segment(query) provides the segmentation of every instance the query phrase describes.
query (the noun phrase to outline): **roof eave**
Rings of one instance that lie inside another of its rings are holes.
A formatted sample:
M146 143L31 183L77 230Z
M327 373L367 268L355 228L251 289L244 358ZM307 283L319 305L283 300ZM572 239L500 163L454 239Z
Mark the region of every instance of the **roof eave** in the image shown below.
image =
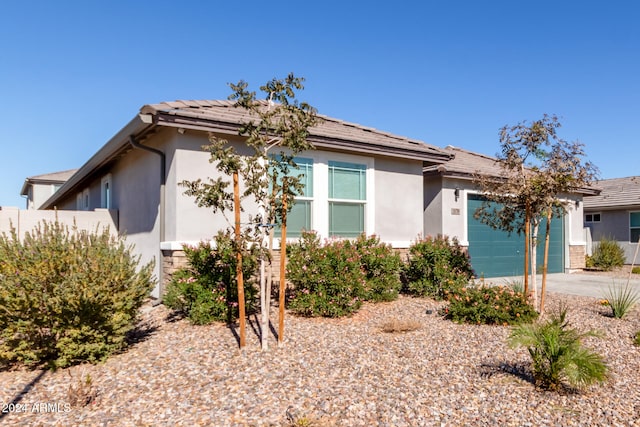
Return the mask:
M121 151L129 145L129 136L138 134L151 126L147 118L142 115L138 114L116 134L97 152L74 174L50 197L42 205L39 209L52 209L73 190L81 184L87 176L120 154Z
M413 149L405 147L392 147L368 142L354 141L336 138L329 138L314 134L312 129L308 138L317 148L322 148L393 157L416 160L440 164L452 159L453 155L436 149L430 150L425 144L423 149ZM239 124L229 122L207 119L195 116L182 116L161 111L154 114L153 121L158 125L211 132L237 136ZM154 109L142 110L147 112L158 111Z

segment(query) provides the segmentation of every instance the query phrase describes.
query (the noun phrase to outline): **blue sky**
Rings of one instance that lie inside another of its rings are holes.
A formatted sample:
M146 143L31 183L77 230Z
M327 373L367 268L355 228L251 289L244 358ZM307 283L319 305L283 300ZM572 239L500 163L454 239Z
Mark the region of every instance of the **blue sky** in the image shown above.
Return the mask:
M637 151L640 140L640 4L635 1L396 1L392 2L350 1L298 2L268 1L223 2L211 1L21 1L0 3L0 206L25 206L19 192L26 176L80 167L146 104L179 99L225 99L230 93L227 83L245 79L255 90L267 80L293 72L306 78L306 87L301 96L323 114L421 140L440 147L452 145L494 156L499 148L498 131L502 126L539 118L545 113L558 115L563 125L559 133L565 140L584 142L588 156L600 169L602 178L640 175Z

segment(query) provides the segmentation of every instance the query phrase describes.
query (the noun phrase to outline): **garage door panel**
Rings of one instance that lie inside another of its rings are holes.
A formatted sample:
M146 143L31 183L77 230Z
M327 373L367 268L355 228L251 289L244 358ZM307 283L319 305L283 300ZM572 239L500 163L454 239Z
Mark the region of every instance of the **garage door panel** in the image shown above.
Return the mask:
M493 229L473 217L476 210L482 203L482 199L471 196L468 201L467 218L468 230L469 252L472 266L476 275L486 277L513 276L522 275L524 270L524 236ZM563 272L564 262L563 222L562 218L554 218L551 223L551 233L548 272ZM544 249L544 236L546 228L546 221L542 221L539 230L539 243L537 249L537 264L541 268L543 263Z

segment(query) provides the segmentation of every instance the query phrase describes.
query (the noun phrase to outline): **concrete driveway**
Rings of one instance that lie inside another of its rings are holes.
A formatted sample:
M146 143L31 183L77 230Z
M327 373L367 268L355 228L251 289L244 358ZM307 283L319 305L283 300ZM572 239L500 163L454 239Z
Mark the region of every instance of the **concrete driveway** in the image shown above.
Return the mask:
M606 293L611 286L625 286L628 279L624 278L575 273L570 274L562 273L556 273L547 275L547 291L567 294L593 297L598 298L604 298ZM521 282L524 278L520 277L511 277L489 278L485 279L486 282L497 284L507 284L515 279ZM629 282L631 287L640 293L640 279L634 277ZM540 290L542 275L537 275L537 285Z

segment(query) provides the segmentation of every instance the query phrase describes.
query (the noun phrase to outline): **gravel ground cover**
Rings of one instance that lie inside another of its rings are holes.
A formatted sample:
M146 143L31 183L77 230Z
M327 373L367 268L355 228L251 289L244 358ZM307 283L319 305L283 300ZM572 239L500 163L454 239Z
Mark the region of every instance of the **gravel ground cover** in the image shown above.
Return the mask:
M224 325L192 326L186 320L172 319L163 306L145 308L138 341L126 351L99 365L83 365L54 372L22 370L0 371L0 401L8 412L0 414L0 426L288 426L291 418L298 419L298 425L341 426L640 426L640 349L632 344L633 336L640 328L638 308L623 320L611 318L596 298L549 294L549 308L562 303L569 305L569 322L581 329L598 329L604 336L589 339L584 343L604 355L612 373L607 383L579 393L552 393L534 389L526 349L510 349L506 343L510 328L501 326L461 325L442 319L436 312L443 304L431 300L405 297L391 303L367 304L353 317L341 319L310 319L287 316L285 345L279 349L272 334L270 351L261 352L254 318L247 330L247 348L240 353L234 332ZM383 332L390 320L410 322L419 329L401 333ZM92 386L77 390L89 374ZM94 399L85 406L74 401L86 397ZM275 311L271 321L278 323Z

